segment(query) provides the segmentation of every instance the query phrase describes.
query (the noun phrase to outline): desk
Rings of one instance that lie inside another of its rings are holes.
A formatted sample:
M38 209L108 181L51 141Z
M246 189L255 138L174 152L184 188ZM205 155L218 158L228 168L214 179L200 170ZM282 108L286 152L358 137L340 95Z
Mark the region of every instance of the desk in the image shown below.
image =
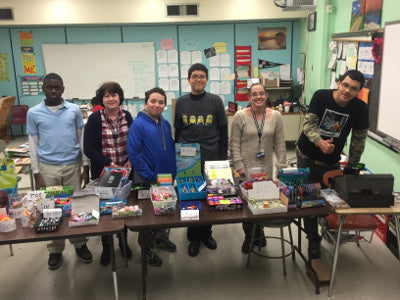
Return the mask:
M364 214L369 215L374 214L395 215L395 221L399 256L400 258L400 235L399 220L398 216L400 215L400 203L396 203L395 206L387 208L382 207L374 208L358 208L340 209L336 209L334 212L340 216L337 238L335 248L334 256L332 265L331 276L330 284L328 292L328 296L331 296L332 289L333 287L338 258L339 255L340 239L342 232L344 221L346 216L349 215Z
M46 233L35 233L33 228L22 228L20 220L17 220L17 229L11 232L0 234L0 245L7 244L26 243L31 242L46 241L60 239L66 239L74 237L78 237L102 235L106 234L109 235L111 259L113 278L115 298L118 300L118 287L116 273L116 265L114 247L112 235L116 233L120 233L124 229L125 223L125 219L115 219L113 220L111 216L101 216L99 224L91 226L71 227L73 228L68 227L68 217L64 218L58 231Z
M143 215L140 217L126 219L126 226L130 229L135 230L156 229L176 227L199 226L216 224L239 223L244 221L253 222L267 220L304 218L313 216L324 217L330 213L331 207L326 207L310 208L298 210L293 210L286 213L255 215L248 209L246 201L242 210L226 211L208 211L208 204L203 199L200 214L200 220L192 221L181 221L179 207L177 207L176 213L171 215L155 216L152 205L151 200L145 200L135 201L132 192L130 199L130 203L137 204L143 209ZM146 300L147 265L144 258L144 250L142 247L142 298ZM299 246L294 248L302 258L307 262L301 251L301 239L298 238ZM319 284L317 281L316 293L319 293ZM299 228L298 235L301 233ZM296 223L299 227L299 222Z

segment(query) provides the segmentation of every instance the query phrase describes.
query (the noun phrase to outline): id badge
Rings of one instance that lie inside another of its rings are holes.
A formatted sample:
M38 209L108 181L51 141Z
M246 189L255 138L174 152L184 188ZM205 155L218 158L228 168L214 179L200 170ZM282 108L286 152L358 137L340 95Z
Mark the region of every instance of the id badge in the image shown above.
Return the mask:
M262 148L256 155L256 157L260 159L265 157L265 152Z

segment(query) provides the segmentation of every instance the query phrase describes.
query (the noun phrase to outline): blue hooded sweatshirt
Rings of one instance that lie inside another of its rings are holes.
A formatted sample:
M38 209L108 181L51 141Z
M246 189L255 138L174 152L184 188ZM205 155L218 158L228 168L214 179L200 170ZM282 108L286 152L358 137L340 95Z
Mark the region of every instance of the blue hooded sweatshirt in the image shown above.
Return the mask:
M175 143L172 137L171 125L161 115L157 123L143 112L140 112L130 127L127 144L127 148L128 156L134 170L141 176L144 181L157 181L157 174L162 173L171 173L174 179L176 175Z

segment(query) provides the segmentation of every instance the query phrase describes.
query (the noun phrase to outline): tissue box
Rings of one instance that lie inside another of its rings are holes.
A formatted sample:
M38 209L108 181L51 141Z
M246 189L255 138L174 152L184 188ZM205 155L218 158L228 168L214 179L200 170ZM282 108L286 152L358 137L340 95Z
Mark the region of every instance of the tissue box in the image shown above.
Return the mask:
M99 209L99 195L95 194L88 194L86 195L74 196L71 201L71 216L69 220L69 227L83 226L90 225L98 225L100 216Z

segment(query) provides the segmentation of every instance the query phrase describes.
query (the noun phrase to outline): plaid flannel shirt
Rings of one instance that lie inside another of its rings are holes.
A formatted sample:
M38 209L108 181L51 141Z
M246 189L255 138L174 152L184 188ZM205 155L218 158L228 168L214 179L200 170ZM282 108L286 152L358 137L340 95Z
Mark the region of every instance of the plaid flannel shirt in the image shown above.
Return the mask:
M125 117L125 114L121 109L118 114L119 126L118 126L110 119L109 119L104 109L101 113L102 125L102 154L107 157L111 159L113 163L117 165L122 166L126 163L128 159L126 147L128 136L129 127ZM116 133L116 138L114 138L114 133Z

